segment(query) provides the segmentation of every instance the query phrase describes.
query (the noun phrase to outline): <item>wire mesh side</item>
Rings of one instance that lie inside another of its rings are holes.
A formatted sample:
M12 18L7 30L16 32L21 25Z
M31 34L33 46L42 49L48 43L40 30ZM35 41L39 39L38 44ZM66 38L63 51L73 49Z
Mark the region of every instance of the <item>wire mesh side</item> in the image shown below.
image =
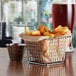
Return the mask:
M59 62L64 61L65 57L66 44L66 38L61 38L63 39L51 39L50 41L49 54L49 59L51 63L55 62Z
M41 62L42 60L41 56L42 52L42 46L41 48L42 44L41 42L26 42L27 46L26 44L27 48L27 54L28 52L27 56L28 54L28 60L30 61L32 61L35 62L33 61L37 62Z
M27 51L28 59L30 62L34 62L45 63L45 64L50 63L54 63L61 62L65 60L65 53L67 46L67 38L69 41L70 37L64 37L62 38L52 39L48 39L37 42L32 42L26 41Z

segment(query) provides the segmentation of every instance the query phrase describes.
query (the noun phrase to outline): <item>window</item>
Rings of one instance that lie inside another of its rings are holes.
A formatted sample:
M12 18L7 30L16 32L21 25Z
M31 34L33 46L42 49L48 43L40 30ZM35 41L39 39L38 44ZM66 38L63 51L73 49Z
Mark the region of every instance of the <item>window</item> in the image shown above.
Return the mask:
M2 13L3 11L3 15L2 19L8 21L6 22L11 22L18 23L22 22L27 23L25 22L32 23L37 23L37 1L33 0L2 0L3 5L2 3L2 11L3 9Z
M10 36L12 36L12 24L20 24L18 23L22 22L23 18L22 20L22 0L2 0L2 20L6 21L6 33L7 37Z
M15 22L13 21L19 22L19 18L20 19L22 15L21 16L22 12L22 2L21 1L9 0L8 1L4 0L3 3L3 19L9 22Z
M23 5L24 9L23 7L23 13L24 21L29 23L32 24L36 24L37 22L37 1L33 0L25 2L24 3L24 7Z

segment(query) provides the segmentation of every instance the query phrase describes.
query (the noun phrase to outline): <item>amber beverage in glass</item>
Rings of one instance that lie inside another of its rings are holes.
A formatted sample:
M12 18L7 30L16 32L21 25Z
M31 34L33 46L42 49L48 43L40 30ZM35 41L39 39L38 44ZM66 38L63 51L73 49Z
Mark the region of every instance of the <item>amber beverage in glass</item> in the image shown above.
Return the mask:
M52 14L53 18L52 16L53 20L53 28L55 28L59 25L66 26L71 30L72 36L73 37L74 26L75 16L75 11L76 7L75 0L58 0L60 1L57 0L53 0L52 10ZM73 48L72 45L72 41L70 47ZM72 49L71 48L71 50L72 50Z

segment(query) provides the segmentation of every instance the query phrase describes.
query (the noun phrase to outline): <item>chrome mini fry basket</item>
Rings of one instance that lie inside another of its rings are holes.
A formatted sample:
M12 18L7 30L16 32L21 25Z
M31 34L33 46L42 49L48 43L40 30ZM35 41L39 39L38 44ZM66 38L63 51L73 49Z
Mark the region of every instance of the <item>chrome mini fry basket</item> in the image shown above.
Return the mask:
M64 62L65 58L65 52L67 48L67 46L68 48L71 40L71 36L60 37L56 38L48 38L50 37L43 38L31 36L23 36L22 38L24 39L26 46L27 52L28 60L30 63L39 64L43 64L41 65L45 64L43 65L52 64L56 64Z

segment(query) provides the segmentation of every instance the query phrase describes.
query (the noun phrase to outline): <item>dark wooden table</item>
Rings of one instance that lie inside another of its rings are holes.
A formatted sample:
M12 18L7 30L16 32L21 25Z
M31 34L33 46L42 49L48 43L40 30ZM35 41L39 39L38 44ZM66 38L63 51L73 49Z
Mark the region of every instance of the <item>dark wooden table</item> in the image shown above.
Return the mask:
M25 61L21 62L10 62L7 50L6 48L0 48L0 76L76 76L76 50L75 48L73 53L71 53L67 54L66 61L64 64L55 65L47 67L48 66L41 66L37 65L27 64Z

